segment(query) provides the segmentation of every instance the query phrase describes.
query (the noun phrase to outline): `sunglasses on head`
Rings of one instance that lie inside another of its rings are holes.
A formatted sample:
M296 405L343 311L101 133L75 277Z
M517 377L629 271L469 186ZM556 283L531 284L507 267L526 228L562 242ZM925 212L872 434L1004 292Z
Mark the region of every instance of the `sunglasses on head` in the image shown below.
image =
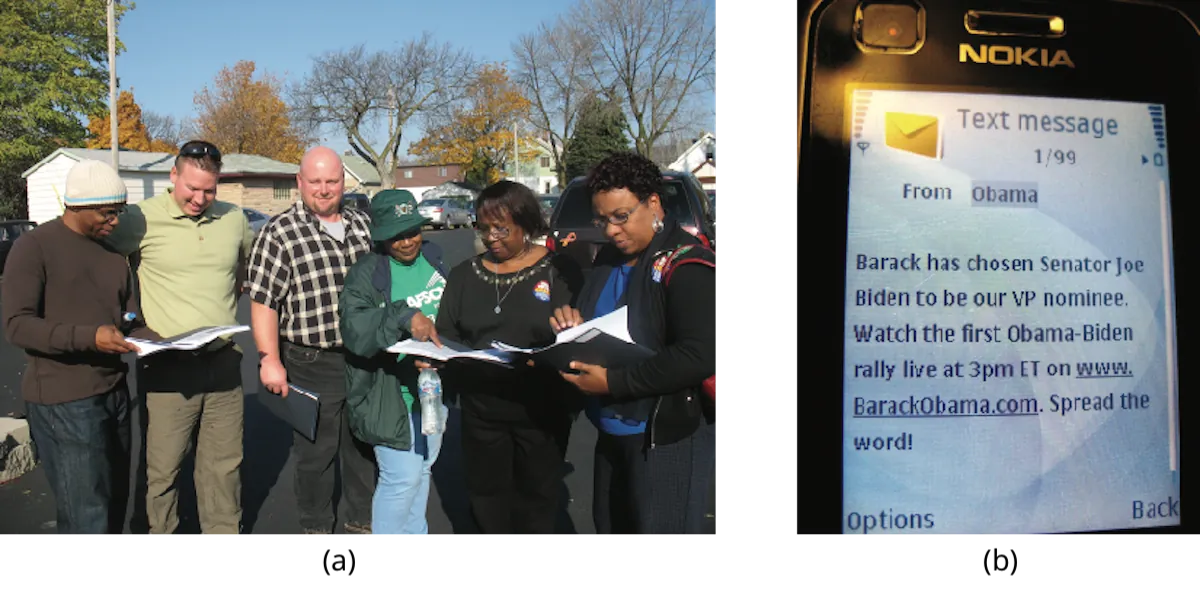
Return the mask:
M208 157L219 162L221 159L221 154L218 148L213 145L206 142L191 142L186 144L180 149L179 156L190 157Z

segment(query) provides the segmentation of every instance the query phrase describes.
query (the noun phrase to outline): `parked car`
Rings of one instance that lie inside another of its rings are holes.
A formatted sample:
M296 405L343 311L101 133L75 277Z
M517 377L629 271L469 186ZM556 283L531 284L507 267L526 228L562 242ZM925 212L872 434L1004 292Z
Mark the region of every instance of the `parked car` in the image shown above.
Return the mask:
M448 198L456 203L457 205L468 213L470 227L474 227L477 223L477 219L475 209L475 203L474 199L466 196L457 196Z
M37 223L30 220L6 220L0 222L0 274L2 272L8 256L16 240L25 233L36 227Z
M540 206L547 224L550 224L553 211L559 199L559 195L547 195L537 197Z
M249 208L241 208L246 216L252 231L256 234L265 226L270 219L270 216L257 210Z
M351 208L361 211L369 216L370 214L370 199L366 194L360 193L347 193L343 195L342 204L343 208Z
M591 194L587 187L585 177L578 177L570 182L559 198L550 220L551 235L556 242L556 249L576 258L585 268L590 268L597 252L607 240L604 230L593 225L594 214L591 201ZM667 217L678 221L682 227L715 249L715 219L708 197L699 181L690 173L667 170L662 173L663 184L660 194Z
M442 229L451 229L455 227L468 227L471 223L470 214L453 199L435 198L422 201L418 204L418 213L423 216L432 220L430 225Z

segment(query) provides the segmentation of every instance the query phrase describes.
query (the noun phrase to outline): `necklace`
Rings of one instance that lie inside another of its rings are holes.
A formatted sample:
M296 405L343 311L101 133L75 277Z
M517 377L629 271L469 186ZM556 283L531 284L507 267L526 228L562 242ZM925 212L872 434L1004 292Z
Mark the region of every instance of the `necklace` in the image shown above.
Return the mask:
M502 309L501 305L511 292L515 286L519 279L512 281L503 297L500 296L499 288L500 280L500 265L497 261L496 266L496 274L494 284L496 293L497 302L493 312L498 315L501 313ZM529 250L528 244L525 249L511 260L517 260L524 256Z
M497 280L494 284L496 290L497 302L496 306L494 308L494 314L500 314L502 309L501 305L505 298L506 299L511 292L516 283L511 284L508 289L504 294L503 298L500 297L499 288L499 280L497 276Z

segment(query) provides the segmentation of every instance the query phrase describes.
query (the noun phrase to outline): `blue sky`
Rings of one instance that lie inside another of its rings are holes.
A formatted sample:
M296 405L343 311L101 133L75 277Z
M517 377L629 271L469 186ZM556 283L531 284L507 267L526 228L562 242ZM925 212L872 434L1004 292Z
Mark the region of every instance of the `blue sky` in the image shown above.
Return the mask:
M399 46L428 30L438 42L449 42L474 53L479 60L511 61L510 42L570 9L571 3L564 0L523 0L518 8L494 1L460 0L449 2L427 2L372 0L261 2L250 0L210 0L200 3L159 0L137 0L136 8L126 13L117 31L126 51L117 57L117 71L122 90L133 90L138 104L145 110L184 119L195 116L194 95L213 80L219 71L241 60L254 60L258 69L288 80L299 80L311 70L311 58L330 50L347 49L362 42L369 51ZM335 133L328 144L341 152L349 147ZM416 141L419 130L410 123L404 131L405 138Z
M122 90L131 90L142 109L182 119L194 117L193 97L224 68L242 60L253 60L257 67L283 78L298 80L311 70L311 58L329 50L346 49L363 42L368 50L398 47L429 30L438 43L449 42L487 61L507 61L512 59L511 41L569 10L569 0L522 0L518 3L481 0L339 0L334 2L313 0L266 1L252 0L210 0L203 2L184 2L176 0L137 0L137 7L125 13L118 32L126 51L116 58L116 69ZM349 149L347 142L334 136L328 144L340 151ZM415 137L411 124L403 131L406 139Z

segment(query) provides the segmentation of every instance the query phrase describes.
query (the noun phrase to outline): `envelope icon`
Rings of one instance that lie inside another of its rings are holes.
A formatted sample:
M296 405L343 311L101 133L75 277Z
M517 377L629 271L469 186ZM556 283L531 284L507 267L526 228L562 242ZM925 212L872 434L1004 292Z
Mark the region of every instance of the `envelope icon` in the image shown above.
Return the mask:
M885 142L887 146L899 150L935 159L940 158L940 144L939 121L937 116L895 112L886 112L885 117Z

